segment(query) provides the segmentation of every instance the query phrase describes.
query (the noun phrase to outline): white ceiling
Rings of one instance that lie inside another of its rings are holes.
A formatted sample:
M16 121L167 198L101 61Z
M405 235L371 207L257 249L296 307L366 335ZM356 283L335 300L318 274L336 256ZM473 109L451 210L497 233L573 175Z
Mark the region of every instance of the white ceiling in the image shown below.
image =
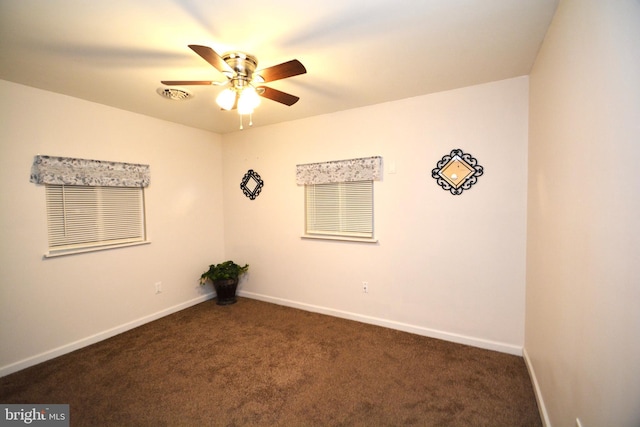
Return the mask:
M220 110L213 101L221 88L214 86L183 86L195 96L187 101L168 100L156 94L162 80L225 80L224 76L187 47L190 43L209 46L219 53L238 50L254 54L259 59L258 70L296 58L306 66L308 73L267 84L271 87L299 96L301 100L290 108L265 98L252 116L255 127L528 74L559 0L324 0L320 2L301 0L240 0L232 1L192 0L0 0L0 79L35 87L219 133L238 131L239 114Z

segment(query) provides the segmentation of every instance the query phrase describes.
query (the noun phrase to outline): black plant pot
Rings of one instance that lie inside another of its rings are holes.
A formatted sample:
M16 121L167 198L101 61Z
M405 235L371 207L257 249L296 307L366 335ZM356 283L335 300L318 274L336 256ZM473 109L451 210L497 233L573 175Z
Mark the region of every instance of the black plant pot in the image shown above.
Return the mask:
M226 305L233 304L237 302L236 297L236 292L238 283L238 279L227 279L223 280L215 281L213 282L217 297L217 305Z

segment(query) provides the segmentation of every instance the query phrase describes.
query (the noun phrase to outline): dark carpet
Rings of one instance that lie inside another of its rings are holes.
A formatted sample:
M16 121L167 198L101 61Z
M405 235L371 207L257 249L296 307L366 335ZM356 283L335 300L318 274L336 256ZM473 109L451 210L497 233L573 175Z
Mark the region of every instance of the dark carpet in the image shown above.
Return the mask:
M13 374L0 378L0 403L70 403L71 426L478 426L542 426L530 380L523 358L240 297L235 305L218 306L213 299L101 342Z

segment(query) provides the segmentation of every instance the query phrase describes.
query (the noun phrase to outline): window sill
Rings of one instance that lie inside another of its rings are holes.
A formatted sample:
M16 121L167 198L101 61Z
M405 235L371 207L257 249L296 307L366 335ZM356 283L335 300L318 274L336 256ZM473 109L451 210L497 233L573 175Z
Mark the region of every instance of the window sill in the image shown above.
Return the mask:
M320 235L302 235L300 239L317 240L321 240L344 241L348 242L371 243L378 243L378 239L372 238L366 238L352 237L342 236Z
M52 251L47 253L42 257L46 258L53 258L62 256L93 252L119 248L135 246L150 244L152 241L144 241L140 242L127 243L107 246L100 246L87 248L77 249L72 249L56 251Z

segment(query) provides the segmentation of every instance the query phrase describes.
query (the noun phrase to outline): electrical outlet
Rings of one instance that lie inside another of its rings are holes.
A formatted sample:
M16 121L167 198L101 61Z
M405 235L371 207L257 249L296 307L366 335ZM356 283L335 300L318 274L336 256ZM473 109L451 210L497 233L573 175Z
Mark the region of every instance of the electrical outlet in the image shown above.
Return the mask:
M369 286L368 282L364 281L362 283L362 289L363 293L368 293L369 287Z
M155 292L156 294L160 294L162 291L162 282L156 282L155 285Z

